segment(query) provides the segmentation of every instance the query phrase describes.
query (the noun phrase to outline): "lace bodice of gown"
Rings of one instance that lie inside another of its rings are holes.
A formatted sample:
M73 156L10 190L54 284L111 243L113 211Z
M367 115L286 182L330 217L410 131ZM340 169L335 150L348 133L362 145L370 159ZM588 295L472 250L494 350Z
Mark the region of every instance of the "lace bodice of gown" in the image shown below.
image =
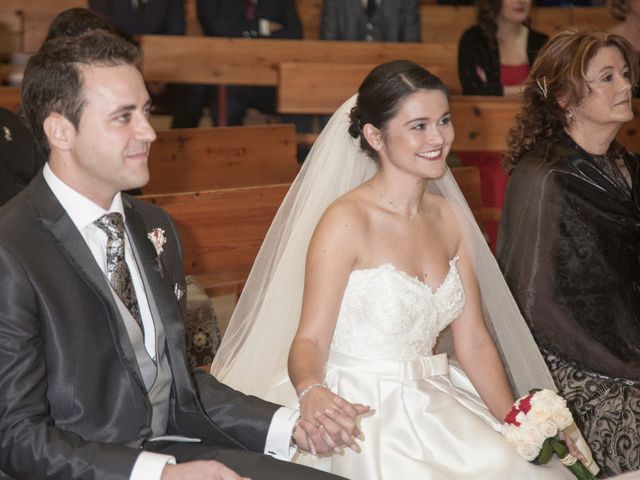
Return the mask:
M465 301L464 290L456 265L458 258L454 257L449 263L449 271L441 285L435 289L389 264L384 264L378 267L352 271L343 298L331 345L332 350L359 357L402 361L431 355L439 333L461 314Z

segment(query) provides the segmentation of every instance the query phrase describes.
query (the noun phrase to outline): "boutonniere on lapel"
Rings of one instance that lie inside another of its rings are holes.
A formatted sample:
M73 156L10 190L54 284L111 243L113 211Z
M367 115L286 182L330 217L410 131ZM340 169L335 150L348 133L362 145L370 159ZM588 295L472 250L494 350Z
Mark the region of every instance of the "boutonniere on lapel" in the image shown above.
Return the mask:
M165 236L165 231L160 228L155 228L150 232L148 232L147 237L152 243L156 251L156 260L159 272L162 278L164 278L162 266L160 259L160 256L163 252L163 248L167 240Z

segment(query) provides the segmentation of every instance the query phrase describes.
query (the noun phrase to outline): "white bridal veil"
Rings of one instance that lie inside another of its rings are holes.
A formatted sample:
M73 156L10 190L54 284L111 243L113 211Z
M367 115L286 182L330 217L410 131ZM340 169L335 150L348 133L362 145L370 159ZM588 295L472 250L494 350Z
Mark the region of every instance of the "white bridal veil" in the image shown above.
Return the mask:
M212 366L212 373L221 381L243 392L264 397L273 386L287 376L287 359L290 346L298 325L301 307L307 246L314 229L324 210L338 197L362 183L375 173L377 165L360 149L358 141L348 135L349 113L356 100L354 95L337 110L317 140L276 215L261 248ZM469 247L481 292L487 323L501 354L514 389L518 397L534 387L555 389L553 381L513 298L464 198L448 169L442 178L428 182L428 190L447 198L455 208Z

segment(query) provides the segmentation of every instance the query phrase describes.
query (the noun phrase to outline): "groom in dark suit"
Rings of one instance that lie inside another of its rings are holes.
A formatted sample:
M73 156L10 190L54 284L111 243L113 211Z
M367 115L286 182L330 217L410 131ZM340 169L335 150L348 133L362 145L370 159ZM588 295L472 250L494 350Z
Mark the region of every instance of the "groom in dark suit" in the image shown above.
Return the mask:
M0 210L0 470L18 479L241 479L240 475L261 479L328 479L337 477L278 460L264 453L290 458L290 442L309 449L309 438L321 452L332 446L325 433L302 421L295 427L297 412L234 391L202 372L192 378L184 354L185 287L180 242L172 222L163 210L120 192L143 186L148 180L147 155L155 134L148 122L149 98L137 68L138 52L134 46L104 31L94 31L76 38L49 41L31 58L24 75L23 104L26 119L48 156L48 163L30 185Z

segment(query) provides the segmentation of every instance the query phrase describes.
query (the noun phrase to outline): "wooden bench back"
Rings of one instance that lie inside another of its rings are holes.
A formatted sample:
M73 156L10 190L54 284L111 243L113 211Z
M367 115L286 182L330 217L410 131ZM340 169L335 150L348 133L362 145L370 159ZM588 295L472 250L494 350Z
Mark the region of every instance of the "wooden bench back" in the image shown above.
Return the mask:
M15 112L19 107L21 103L21 93L19 87L6 87L2 86L4 87L0 87L0 107L10 110Z
M285 113L305 113L330 114L343 102L356 92L359 86L375 64L352 64L297 62L295 63L281 63L279 67L278 88L278 111ZM445 63L422 63L426 68L439 77L448 87L451 93L462 93L457 73L457 64L449 59Z
M532 28L552 36L559 32L571 27L576 28L607 29L617 22L604 7L533 7L531 11ZM476 23L476 10L474 6L426 5L421 5L422 40L431 43L445 43L458 42L464 31Z
M88 0L21 0L19 9L23 17L22 34L22 47L25 52L34 52L38 50L45 38L52 20L62 11L74 7L81 7L88 8Z
M455 151L495 151L500 152L506 150L506 137L509 130L514 126L516 117L520 110L520 100L515 98L472 96L452 96L451 101L451 111L456 133L453 149ZM634 116L632 120L621 127L616 138L631 152L640 152L640 100L633 100Z
M396 59L408 59L420 64L442 66L448 71L457 71L457 44L392 43L340 42L301 40L275 40L265 39L257 40L238 38L156 36L146 35L141 37L141 46L143 55L142 70L145 80L152 81L210 84L267 85L278 85L279 65L283 63L311 63L360 64L373 65Z
M347 65L327 63L282 63L280 67L280 73L278 89L278 109L284 113L331 114L348 98L356 92L358 87L370 69L372 65ZM516 116L520 110L520 99L516 97L476 96L465 96L453 94L450 99L450 104L456 135L454 151L505 151L507 132L513 127ZM640 100L634 100L634 118L622 127L617 138L632 152L640 152ZM431 70L442 78L445 84L451 83L438 69L425 64ZM313 142L314 136L300 136L301 141L308 143Z
M256 185L290 183L298 173L299 167L296 156L296 142L295 127L291 124L222 127L166 130L158 132L158 137L151 147L149 163L151 181L143 189L145 194L189 192Z
M23 50L22 46L23 24L23 18L21 12L21 7L24 0L3 0L0 3L0 54L7 56L14 52Z
M211 295L239 292L248 275L257 253L276 212L289 188L289 184L280 184L205 191L141 197L165 209L175 221L183 244L186 273L194 276Z

